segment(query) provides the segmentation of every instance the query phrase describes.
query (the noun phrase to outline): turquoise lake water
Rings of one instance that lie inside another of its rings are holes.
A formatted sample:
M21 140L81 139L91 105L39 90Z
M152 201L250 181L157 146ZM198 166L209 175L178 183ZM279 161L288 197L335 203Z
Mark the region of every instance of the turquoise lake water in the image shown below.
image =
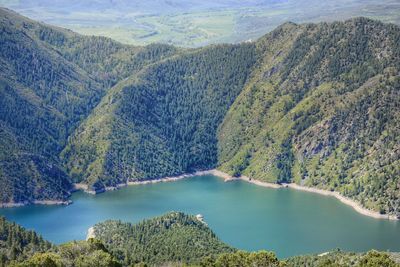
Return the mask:
M248 250L268 249L273 251L280 257L309 253L319 253L337 248L353 251L365 251L373 248L381 250L400 251L400 222L374 219L357 213L350 207L343 204L335 198L289 189L272 189L261 187L241 181L225 183L222 179L212 176L201 176L174 182L132 186L94 196L80 192L74 193L71 199L74 203L68 206L46 206L38 205L16 208L0 209L0 214L30 229L34 229L45 238L56 243L84 239L88 228L98 222L108 219L120 219L124 221L135 222L171 211L181 211L191 214L203 214L206 222L223 241L237 248Z

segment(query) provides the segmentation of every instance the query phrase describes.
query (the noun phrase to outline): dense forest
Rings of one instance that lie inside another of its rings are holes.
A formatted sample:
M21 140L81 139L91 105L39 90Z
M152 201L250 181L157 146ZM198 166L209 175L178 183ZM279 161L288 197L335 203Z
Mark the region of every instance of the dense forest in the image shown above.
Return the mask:
M29 231L14 223L7 221L4 217L0 217L0 266L3 266L7 263L13 261L22 261L32 256L36 253L42 253L53 249L53 245L49 242L45 240L33 231Z
M85 181L96 190L131 180L140 180L184 173L196 170L214 168L217 161L217 144L216 131L229 107L240 92L255 61L254 44L244 45L219 45L193 51L153 64L136 75L112 88L86 120L71 137L70 141L62 153L67 168L74 181Z
M133 225L129 223L123 223L119 221L107 221L94 225L94 232L95 238L103 242L110 252L126 265L144 263L160 265L166 262L171 262L192 263L199 262L203 257L211 255L232 252L236 250L221 242L216 236L205 224L194 217L178 212L174 212L158 217Z
M127 182L180 174L197 170L216 168L235 176L245 175L255 179L277 183L294 183L338 192L359 202L365 207L386 214L400 214L400 74L400 30L398 26L364 18L357 18L341 22L296 25L288 22L256 41L237 44L215 45L191 50L158 44L141 47L125 45L103 37L83 36L68 30L35 22L6 9L0 10L0 203L33 203L38 200L66 200L73 189L73 183L84 183L90 190L101 192L107 187Z
M63 200L70 195L72 187L71 179L66 173L59 156L69 137L82 120L87 117L92 110L100 101L110 87L120 80L138 71L144 66L176 53L175 47L163 45L152 45L145 47L137 47L125 46L109 39L100 37L83 37L70 31L45 25L32 21L6 9L0 9L0 60L1 64L0 83L0 183L1 190L0 202L32 202L36 200Z
M177 212L172 212L159 217L143 221L137 224L124 223L119 221L107 221L94 226L95 237L84 241L73 241L59 245L54 245L46 241L34 232L25 229L0 217L0 266L25 267L85 267L162 266L224 267L233 267L237 266L246 267L261 266L278 267L295 267L299 266L320 267L332 266L339 267L346 267L350 266L359 267L399 267L399 254L374 251L359 253L342 252L338 250L320 255L303 255L281 260L277 258L273 252L266 251L250 252L240 251L229 246L220 241L204 222L199 221L193 216Z

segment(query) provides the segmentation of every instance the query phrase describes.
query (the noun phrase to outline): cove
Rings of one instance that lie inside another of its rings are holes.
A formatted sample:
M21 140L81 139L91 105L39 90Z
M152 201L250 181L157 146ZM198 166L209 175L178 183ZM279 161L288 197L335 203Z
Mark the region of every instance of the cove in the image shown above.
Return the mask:
M173 182L131 186L97 195L92 195L81 192L74 193L71 199L74 204L67 206L52 206L38 205L0 209L0 214L11 220L16 222L29 229L34 229L45 238L56 243L84 239L88 228L96 223L109 219L120 219L124 221L138 222L144 219L164 214L169 211L181 211L191 214L203 214L205 220L214 232L225 242L237 248L251 251L262 249L274 251L281 258L301 254L325 252L337 248L350 251L364 251L372 249L396 251L400 251L400 221L379 220L359 214L335 198L289 189L272 189L262 187L242 181L225 182L220 178L208 174L208 176L198 176Z

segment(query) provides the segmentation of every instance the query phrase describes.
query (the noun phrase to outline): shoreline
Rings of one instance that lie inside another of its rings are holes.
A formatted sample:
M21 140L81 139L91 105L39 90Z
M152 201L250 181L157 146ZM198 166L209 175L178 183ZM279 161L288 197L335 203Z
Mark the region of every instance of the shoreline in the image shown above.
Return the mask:
M90 190L87 184L81 183L74 183L74 191L83 191L86 193L94 195L102 193L109 191L113 191L127 186L136 185L142 185L159 183L164 182L171 182L197 176L214 175L225 179L226 180L232 178L231 176L215 169L210 170L198 171L193 173L189 173L183 174L176 176L169 176L165 177L139 181L128 181L125 183L116 184L115 186L111 186L98 190Z
M70 200L64 200L66 201L58 200L35 200L31 202L27 201L21 202L16 202L0 203L0 208L6 208L21 207L29 205L68 205L72 204L72 201Z
M396 221L400 220L395 215L385 214L380 214L380 213L366 208L356 201L342 195L339 192L335 191L330 191L322 189L315 188L303 186L293 183L289 183L291 184L283 184L285 185L289 188L301 191L309 192L310 193L314 193L326 196L330 196L334 197L344 204L349 206L353 208L354 210L363 215L371 217L377 219L396 220Z
M118 186L137 185L150 184L162 182L170 182L192 177L197 176L213 175L224 179L225 182L237 181L238 180L244 181L258 186L275 189L290 188L296 190L323 195L324 196L330 196L334 197L344 204L349 206L359 213L363 215L377 219L396 220L400 220L395 215L381 214L379 212L373 211L363 207L357 202L340 194L339 192L303 186L293 183L284 184L280 184L265 182L250 178L246 176L234 177L226 173L216 169L212 169L210 170L200 171L190 174L185 174L177 176L171 177L166 177L157 179L142 181L128 182L124 184L117 185L117 188L110 189L112 190L118 189ZM108 191L106 187L106 191Z
M400 218L398 218L394 215L386 214L381 214L376 211L370 210L364 207L356 201L342 195L336 191L330 191L322 189L315 188L303 186L293 183L275 184L252 179L246 176L242 176L237 178L230 178L229 180L225 179L225 181L231 181L240 180L244 181L260 186L277 189L286 188L318 194L325 196L330 196L334 197L344 204L351 207L357 212L363 215L371 217L377 219L381 219L397 221L400 220Z
M81 190L87 193L95 195L109 191L113 191L127 186L136 185L142 185L159 183L164 182L172 182L180 180L197 176L202 176L211 175L216 176L222 178L226 181L235 179L230 175L215 169L210 170L198 171L193 173L189 173L183 174L176 176L169 176L165 177L139 181L128 181L124 183L117 184L114 186L105 187L104 189L96 190L90 190L87 184L79 183L74 183L74 191L78 191Z
M381 214L378 212L370 210L361 206L361 204L356 201L341 195L339 192L303 186L293 183L289 183L279 184L260 181L246 176L234 177L226 173L216 169L210 169L212 170L197 171L193 173L189 173L176 176L168 176L166 177L140 181L129 181L99 190L89 190L88 185L81 183L75 183L72 192L81 190L87 193L95 195L101 193L109 191L117 190L120 188L132 185L140 185L153 184L163 182L171 182L197 176L201 176L212 175L224 179L224 182L229 182L241 180L258 186L275 189L289 188L291 189L328 196L334 197L344 204L350 206L357 212L363 215L378 219L394 220L398 221L400 218L398 218L394 215L385 214ZM25 206L30 204L53 205L69 205L73 202L70 200L62 201L52 200L42 201L36 200L32 202L8 203L0 203L0 208L17 207Z
M259 186L268 188L277 189L285 188L282 185L274 183L264 182L250 178L246 176L241 176L239 177L231 177L227 179L225 177L225 182L235 181L239 180Z

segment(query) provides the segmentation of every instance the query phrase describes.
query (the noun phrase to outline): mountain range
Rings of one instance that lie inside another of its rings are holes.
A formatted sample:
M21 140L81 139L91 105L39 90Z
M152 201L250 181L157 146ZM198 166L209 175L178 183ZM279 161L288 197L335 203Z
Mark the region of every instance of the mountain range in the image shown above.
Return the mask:
M258 180L275 183L294 183L338 192L361 203L366 208L388 214L400 213L400 26L360 17L340 22L309 24L286 23L253 42L212 45L199 48L182 48L160 44L141 46L125 45L105 37L83 36L69 30L36 22L2 7L0 14L0 199L3 204L32 203L39 201L65 201L74 189L74 183L84 184L91 190L99 192L122 183L146 180L215 168L236 176L245 175Z

